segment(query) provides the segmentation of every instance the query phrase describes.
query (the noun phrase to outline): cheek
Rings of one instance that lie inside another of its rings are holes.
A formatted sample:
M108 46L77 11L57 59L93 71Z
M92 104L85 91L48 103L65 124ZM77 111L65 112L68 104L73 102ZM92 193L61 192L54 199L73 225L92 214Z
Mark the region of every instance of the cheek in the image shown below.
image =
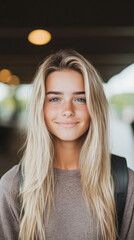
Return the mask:
M44 115L46 122L48 120L49 122L50 118L52 120L56 115L57 111L55 111L55 109L51 107L51 109L49 106L45 106L44 109Z
M83 110L82 108L80 112L79 110L79 117L85 121L89 121L90 118L89 113L87 108L86 106Z

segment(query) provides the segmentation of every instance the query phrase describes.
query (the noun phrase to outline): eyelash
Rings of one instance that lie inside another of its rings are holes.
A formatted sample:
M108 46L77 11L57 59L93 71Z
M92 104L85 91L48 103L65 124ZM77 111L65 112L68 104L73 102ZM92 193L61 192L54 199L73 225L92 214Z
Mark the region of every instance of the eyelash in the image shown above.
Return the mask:
M56 97L52 98L48 101L50 102L54 102L52 100L56 99L60 99ZM86 102L86 99L82 98L78 98L76 99L80 99L85 100L82 102Z

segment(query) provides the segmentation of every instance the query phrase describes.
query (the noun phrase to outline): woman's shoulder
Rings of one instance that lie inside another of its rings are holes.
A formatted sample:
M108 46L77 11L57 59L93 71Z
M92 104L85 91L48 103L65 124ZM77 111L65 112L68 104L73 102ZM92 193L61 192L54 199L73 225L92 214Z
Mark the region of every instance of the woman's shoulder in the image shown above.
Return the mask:
M121 237L120 235L121 240L125 240L127 239L132 240L134 235L134 225L133 227L134 219L134 188L134 171L132 169L128 168L128 187L126 203L124 212L122 225L121 232Z
M134 170L133 170L128 167L128 172L130 177L134 178Z
M132 169L128 168L128 194L132 194L132 193L134 190L134 171Z
M16 165L13 167L3 175L0 181L0 226L0 237L1 235L0 239L18 239L19 226L20 220L19 221L20 212L19 195L18 197L19 189L19 176L18 172L19 168L19 165Z
M18 193L19 183L18 185L19 181L19 177L18 172L19 168L19 164L18 164L14 166L3 175L0 180L1 189L4 193L9 194L13 194L11 193L15 194L16 191L16 195Z

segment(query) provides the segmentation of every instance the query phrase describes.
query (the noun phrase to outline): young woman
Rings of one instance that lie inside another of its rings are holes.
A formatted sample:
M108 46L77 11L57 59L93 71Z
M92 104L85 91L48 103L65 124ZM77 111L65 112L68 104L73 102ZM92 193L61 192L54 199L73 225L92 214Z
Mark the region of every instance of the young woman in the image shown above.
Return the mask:
M82 56L74 50L62 50L47 57L39 69L34 80L32 97L30 106L27 136L24 153L21 163L21 172L23 179L23 183L21 189L19 189L19 164L15 166L4 175L1 180L0 201L0 240L33 240L37 239L42 240L101 240L116 240L117 236L116 225L116 209L114 197L114 185L111 173L111 165L108 134L108 104L103 90L101 78L91 64ZM134 172L129 169L129 180L127 198L121 232L121 240L132 240L134 236Z

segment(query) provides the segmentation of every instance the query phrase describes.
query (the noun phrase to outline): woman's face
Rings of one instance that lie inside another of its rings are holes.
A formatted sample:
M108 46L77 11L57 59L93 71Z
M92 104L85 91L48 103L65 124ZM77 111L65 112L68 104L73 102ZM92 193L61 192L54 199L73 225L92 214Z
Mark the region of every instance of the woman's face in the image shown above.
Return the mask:
M86 103L86 98L84 86L84 80L82 76L79 72L72 70L63 70L61 71L56 71L49 74L46 80L46 85L45 104L44 108L45 120L48 130L56 137L61 140L66 141L72 141L77 140L88 130L89 126L89 119L90 119ZM68 124L71 123L71 125Z

